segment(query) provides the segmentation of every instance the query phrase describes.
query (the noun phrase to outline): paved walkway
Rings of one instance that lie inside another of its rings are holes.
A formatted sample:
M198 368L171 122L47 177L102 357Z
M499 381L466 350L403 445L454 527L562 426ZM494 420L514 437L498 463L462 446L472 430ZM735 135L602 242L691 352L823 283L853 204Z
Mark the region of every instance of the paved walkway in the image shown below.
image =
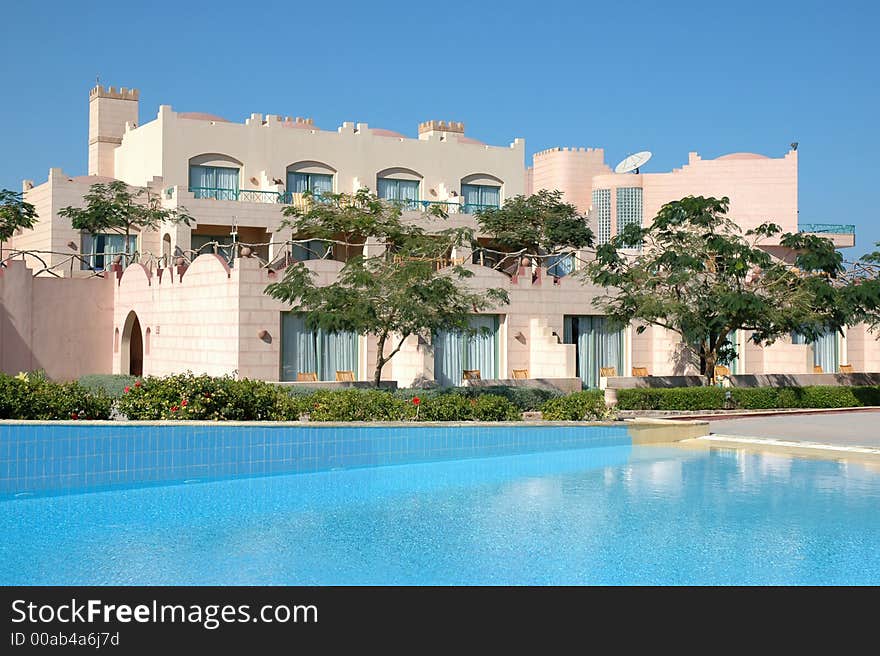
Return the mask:
M750 417L710 421L710 432L721 435L756 437L820 443L842 446L880 447L880 411L868 411L832 413L800 414L786 416Z

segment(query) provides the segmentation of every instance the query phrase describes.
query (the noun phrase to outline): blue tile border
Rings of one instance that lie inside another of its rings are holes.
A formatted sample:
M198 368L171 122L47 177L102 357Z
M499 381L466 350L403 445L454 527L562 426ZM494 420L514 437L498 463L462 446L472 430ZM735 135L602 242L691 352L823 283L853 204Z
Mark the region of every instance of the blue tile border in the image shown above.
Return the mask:
M195 422L0 422L0 497L12 497L22 493L42 494L210 479L314 472L344 468L367 467L596 447L632 445L627 426L620 424L481 424L477 423L411 424L225 423Z

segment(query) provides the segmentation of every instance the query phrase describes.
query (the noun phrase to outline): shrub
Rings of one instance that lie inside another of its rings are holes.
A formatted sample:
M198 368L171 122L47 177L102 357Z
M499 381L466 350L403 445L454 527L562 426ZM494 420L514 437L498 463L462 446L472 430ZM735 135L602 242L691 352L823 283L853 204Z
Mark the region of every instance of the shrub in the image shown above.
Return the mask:
M125 387L129 387L133 386L138 377L129 375L95 374L82 376L78 379L78 383L82 386L90 390L99 390L103 391L112 398L119 398L124 392Z
M471 404L473 419L480 421L518 421L522 419L521 412L514 403L505 397L491 394L485 394L477 397Z
M308 397L302 397L300 408L308 412L310 419L314 421L401 421L415 416L416 409L412 403L398 398L388 392L374 389L344 389L336 390L319 391Z
M457 392L439 394L432 397L425 398L420 395L421 403L419 409L419 419L423 421L467 421L473 419L473 409L476 404L477 399L469 399Z
M63 383L52 382L40 371L14 377L0 374L0 419L54 420L65 419L105 419L109 418L113 400L103 390L91 390L75 382Z
M880 405L880 387L811 386L807 387L720 388L710 387L640 389L618 389L618 410L702 410L733 409L784 409L856 407L870 405ZM725 398L729 391L730 401Z
M546 420L563 421L597 420L604 419L607 414L607 408L604 399L604 392L600 390L586 390L559 397L550 399L541 406L542 417Z
M247 379L239 380L229 377L194 376L192 372L160 378L148 377L129 386L117 402L117 409L129 419L138 420L197 419L206 420L279 420L291 418L292 408L291 398L278 386L271 383Z

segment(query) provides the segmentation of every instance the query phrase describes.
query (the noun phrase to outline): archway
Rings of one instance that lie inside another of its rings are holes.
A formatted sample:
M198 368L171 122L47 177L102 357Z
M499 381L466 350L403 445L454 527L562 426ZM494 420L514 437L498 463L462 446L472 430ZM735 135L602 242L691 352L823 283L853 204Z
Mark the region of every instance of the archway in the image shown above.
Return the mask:
M126 318L122 332L121 363L120 372L126 374L141 376L143 372L143 336L139 320L135 312L131 311Z

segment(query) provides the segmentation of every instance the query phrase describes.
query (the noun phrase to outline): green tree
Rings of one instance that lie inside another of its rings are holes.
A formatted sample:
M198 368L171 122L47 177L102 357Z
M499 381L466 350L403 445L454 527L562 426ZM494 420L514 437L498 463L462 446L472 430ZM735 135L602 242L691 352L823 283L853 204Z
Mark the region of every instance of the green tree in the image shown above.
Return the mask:
M305 313L307 326L331 332L349 331L376 336L378 354L373 380L378 386L383 368L401 349L407 338L414 335L428 338L437 331L471 332L469 318L471 314L508 302L508 294L502 289L470 290L465 281L474 274L465 267L448 262L450 248L470 242L473 233L465 229L441 230L428 234L423 228L403 220L400 206L380 200L365 189L352 194L322 194L320 201L311 197L304 208L291 206L285 209L283 225L291 228L296 239L321 239L340 247L348 256L335 282L326 286L317 286L311 271L301 262L289 265L281 281L268 285L265 292ZM386 354L386 344L392 347Z
M586 268L586 276L595 284L605 287L608 293L593 302L618 326L637 321L639 333L652 324L680 334L684 343L691 345L700 357L701 371L711 383L715 365L730 362L737 353L729 338L736 329L752 331L751 339L757 344L772 344L778 337L796 331L813 340L829 329L840 330L851 318L851 308L844 301L838 278L844 272L842 258L830 240L806 234L782 234L779 226L768 222L744 234L727 216L729 199L689 197L664 205L652 223L645 227L630 225L597 251L596 259ZM779 236L782 247L793 256L790 263L778 259L760 247L761 241ZM643 245L637 254L621 253L621 249L634 243Z
M594 235L588 224L586 217L580 214L574 205L564 202L560 191L542 190L530 196L519 195L505 202L504 207L485 209L477 213L476 219L482 233L489 236L493 243L516 258L527 256L546 264L552 256L592 246L594 242Z
M0 188L0 256L2 256L2 244L13 236L16 230L23 229L32 229L37 219L37 214L33 205L23 200L23 194Z
M847 276L851 283L843 290L846 302L854 315L854 322L866 322L874 332L880 330L880 249L862 256L848 271ZM880 248L880 242L874 245Z
M84 207L67 206L59 210L58 215L70 219L73 228L94 235L110 232L125 235L126 248L133 228L143 231L147 229L156 230L164 222L191 224L194 219L187 213L186 208L163 208L160 196L148 189L130 187L122 181L115 180L109 183L98 183L91 185L89 192L83 197Z

